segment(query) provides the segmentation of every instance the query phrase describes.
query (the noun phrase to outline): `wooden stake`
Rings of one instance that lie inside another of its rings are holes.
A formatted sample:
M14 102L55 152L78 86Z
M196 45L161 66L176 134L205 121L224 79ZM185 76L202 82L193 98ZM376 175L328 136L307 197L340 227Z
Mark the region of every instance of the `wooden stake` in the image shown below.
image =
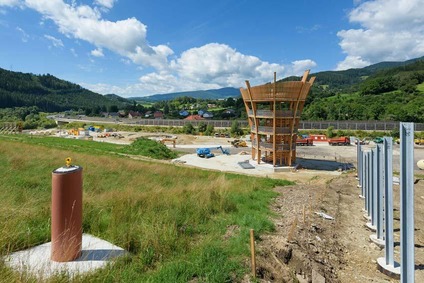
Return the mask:
M251 265L252 275L255 279L256 277L256 267L255 250L254 232L254 229L250 229L250 237L251 255Z

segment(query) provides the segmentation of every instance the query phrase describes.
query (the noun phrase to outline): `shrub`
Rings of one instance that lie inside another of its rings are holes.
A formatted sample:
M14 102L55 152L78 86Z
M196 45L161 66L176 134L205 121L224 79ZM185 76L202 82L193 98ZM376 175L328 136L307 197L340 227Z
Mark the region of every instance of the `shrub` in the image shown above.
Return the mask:
M214 132L214 126L210 124L209 126L208 124L204 133L206 135L211 136Z
M243 135L243 130L241 129L237 120L234 120L232 123L232 124L230 132L233 135L235 135L239 136Z
M156 141L145 138L139 138L130 145L126 147L122 150L124 153L145 156L156 159L172 159L177 157L177 154L164 145Z
M327 134L326 134L328 138L333 138L334 136L334 128L335 127L332 126L328 127L327 132Z
M195 133L195 129L193 125L190 123L186 123L183 127L183 132L186 134L193 134Z

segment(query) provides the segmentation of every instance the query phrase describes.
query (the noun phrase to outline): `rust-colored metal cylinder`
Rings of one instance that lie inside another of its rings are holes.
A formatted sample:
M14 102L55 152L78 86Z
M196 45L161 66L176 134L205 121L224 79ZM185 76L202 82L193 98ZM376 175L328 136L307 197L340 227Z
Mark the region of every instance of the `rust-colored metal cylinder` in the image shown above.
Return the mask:
M51 220L51 260L59 262L68 262L76 259L81 255L82 237L82 186L83 182L82 175L82 167L76 166L62 167L57 169L52 172L52 197Z

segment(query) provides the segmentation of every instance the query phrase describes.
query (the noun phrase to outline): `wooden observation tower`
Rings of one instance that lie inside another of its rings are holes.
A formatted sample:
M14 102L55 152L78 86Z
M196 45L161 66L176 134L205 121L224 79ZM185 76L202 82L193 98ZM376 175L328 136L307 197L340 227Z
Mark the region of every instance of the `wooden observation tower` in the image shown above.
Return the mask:
M306 98L315 79L313 76L308 82L309 69L303 73L302 81L282 81L276 82L276 73L274 73L274 82L262 85L251 87L249 81L246 81L246 89L240 88L241 93L245 106L251 131L252 149L252 159L260 163L262 156L265 152L264 161L269 162L276 166L276 164L290 166L296 161L296 140L300 118Z

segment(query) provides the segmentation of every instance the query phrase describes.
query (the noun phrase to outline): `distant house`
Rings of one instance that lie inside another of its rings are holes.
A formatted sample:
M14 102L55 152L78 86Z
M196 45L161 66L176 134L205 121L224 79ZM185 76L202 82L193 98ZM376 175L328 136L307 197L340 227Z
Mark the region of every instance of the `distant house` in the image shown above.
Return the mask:
M227 109L222 112L222 117L225 118L234 117L235 115L235 110L233 109Z
M205 112L204 112L202 117L206 119L209 119L214 117L212 116L214 116L211 112L207 111Z
M203 116L203 115L206 111L202 109L201 109L199 110L198 111L198 115Z
M118 118L120 116L118 112L109 112L108 114L107 112L107 117L110 118Z
M189 113L187 110L183 109L179 111L179 115L185 117L186 117L190 114Z
M126 112L124 110L120 110L118 113L119 117L123 118L127 116Z
M198 104L191 104L190 107L191 110L196 109L200 107L201 106L197 103Z
M207 104L207 107L210 108L216 108L216 104L212 104L214 103L210 104Z
M223 111L223 114L232 115L236 114L235 113L235 110L233 109L227 109Z
M155 111L153 115L154 117L154 119L163 119L163 115L164 116L162 111Z
M153 113L152 111L148 111L146 112L144 117L147 118L148 118L152 117Z
M191 115L187 117L183 120L192 120L190 121L197 120L204 120L204 118L199 115Z
M128 118L133 119L141 117L141 113L140 113L137 111L131 111L133 110L129 111L128 116Z

